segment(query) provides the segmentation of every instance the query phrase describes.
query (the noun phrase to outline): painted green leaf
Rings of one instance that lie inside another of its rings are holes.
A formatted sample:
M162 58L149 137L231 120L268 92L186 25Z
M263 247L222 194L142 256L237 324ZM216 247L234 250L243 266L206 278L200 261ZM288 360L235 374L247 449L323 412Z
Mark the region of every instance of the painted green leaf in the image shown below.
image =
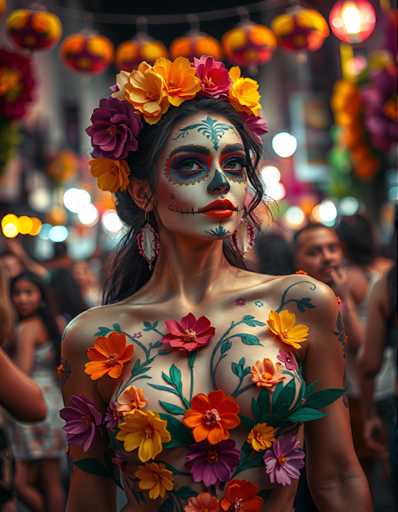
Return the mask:
M161 340L159 340L151 344L151 348L159 348L163 346L163 344Z
M258 402L256 398L252 398L251 409L252 409L252 413L254 417L257 421L261 421L261 411L259 407Z
M197 496L198 493L191 488L187 486L183 486L176 490L175 492L180 498L184 500L188 500L191 497Z
M83 459L79 459L73 463L80 469L85 472L99 476L105 477L109 478L110 476L111 478L113 473L111 469L108 468L101 463L95 458L87 458Z
M142 364L140 359L136 359L138 360L135 360L131 373L131 375L132 377L145 373L150 370L151 367L145 364Z
M308 398L305 403L305 407L320 409L326 407L335 401L343 395L345 389L333 388L328 389L324 389L314 393Z
M241 358L238 363L243 369L245 365L245 361L246 362L244 357L241 357Z
M149 384L149 386L157 390L162 391L163 391L179 396L178 392L173 388L165 386L154 384Z
M160 413L161 418L167 421L167 428L170 433L172 438L171 441L165 444L165 448L186 447L194 443L191 430L187 427L180 421L173 416L164 413Z
M112 326L114 331L121 332L121 327L119 323L114 323Z
M194 351L195 352L190 352L188 356L188 364L190 368L193 368L194 366L195 361L197 353Z
M239 416L241 421L241 425L245 428L244 429L249 431L253 428L256 423L252 418L246 416L240 415Z
M179 406L173 404L168 402L160 401L159 402L159 403L168 413L176 415L184 415L185 411L184 409Z
M165 501L159 506L158 511L159 512L174 512L174 500L172 496L168 496Z
M305 312L306 309L311 309L315 308L314 304L312 304L311 299L308 297L304 297L304 298L297 300L296 299L296 304L299 311L301 312Z
M258 496L259 496L265 501L269 498L272 492L272 489L263 489L258 492Z
M253 346L253 345L262 346L260 342L258 337L254 335L245 333L241 333L243 334L239 334L235 335L241 337L241 341L243 344Z
M274 403L273 401L273 411L272 409L273 416L283 417L288 416L290 409L295 398L296 392L296 384L293 378L279 393L279 395Z
M305 422L319 419L327 415L322 412L312 408L307 407L303 407L293 412L288 418L290 422Z
M143 330L146 331L150 331L156 329L157 325L158 325L158 321L153 322L153 323L148 321L144 321L143 323L144 327Z
M266 323L256 320L255 317L252 315L244 315L242 322L251 327L262 326L266 325L264 324Z
M261 416L263 418L269 414L270 410L270 400L269 391L265 390L266 389L261 389L258 396L257 401Z
M231 364L231 369L233 374L237 376L238 378L242 378L243 374L243 369L241 365L237 363L233 362Z
M221 354L224 354L230 350L232 346L232 342L228 340L223 343L221 347Z
M171 368L170 366L169 374L172 380L172 382L178 392L181 393L182 389L182 383L181 370L173 364L172 364Z
M102 327L98 327L98 329L96 333L95 334L96 337L105 336L107 336L111 331L112 330L107 327L106 327L100 326Z
M172 386L173 386L173 382L171 378L172 377L169 377L166 373L162 372L161 373L162 379L167 383Z
M318 385L318 380L315 381L309 384L307 384L306 389L305 398L307 398L317 391L316 390L316 389Z

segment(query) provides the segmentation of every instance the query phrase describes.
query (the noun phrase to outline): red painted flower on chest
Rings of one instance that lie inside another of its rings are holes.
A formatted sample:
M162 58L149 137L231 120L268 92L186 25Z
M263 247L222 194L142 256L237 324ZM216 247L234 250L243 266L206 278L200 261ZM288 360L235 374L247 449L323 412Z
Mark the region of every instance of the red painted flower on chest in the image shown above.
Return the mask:
M169 347L188 352L192 352L207 345L215 334L215 328L212 326L210 321L204 315L197 319L195 317L192 313L190 313L183 317L180 321L170 320L165 321L165 324L168 331L162 340L163 344Z

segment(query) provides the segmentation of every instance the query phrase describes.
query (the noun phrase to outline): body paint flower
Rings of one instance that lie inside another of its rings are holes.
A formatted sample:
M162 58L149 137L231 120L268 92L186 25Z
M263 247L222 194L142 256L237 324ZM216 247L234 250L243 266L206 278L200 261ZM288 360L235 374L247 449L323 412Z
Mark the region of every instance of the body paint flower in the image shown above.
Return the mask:
M304 467L304 451L300 448L300 444L294 435L288 435L281 436L274 441L272 448L266 451L263 458L264 460L266 472L272 485L276 483L285 486L290 485L291 481L299 478L300 474L300 469Z
M178 57L172 61L166 58L161 58L157 59L153 67L154 72L163 77L166 87L169 103L176 107L180 106L184 101L194 98L200 90L200 81L195 72L195 69L189 60L183 57Z
M137 409L127 414L119 425L120 430L116 436L117 440L123 441L125 451L130 452L138 448L138 457L141 462L146 462L151 459L153 459L163 451L163 443L170 441L171 437L169 432L166 428L167 424L166 420L162 420L158 414L152 411L144 411Z
M215 328L211 324L209 320L204 316L197 319L195 317L191 312L179 321L169 320L165 321L168 332L162 339L163 344L167 346L188 352L191 352L205 346L209 343L215 332Z
M116 402L112 401L107 408L104 418L104 424L105 428L109 431L111 431L115 429L120 419L120 416L118 412L116 406Z
M253 383L254 382L257 387L263 387L267 388L271 390L280 382L282 382L285 378L280 371L281 364L276 362L275 367L271 360L266 358L262 361L258 361L253 365L251 370Z
M224 96L227 96L231 83L228 71L223 63L214 59L213 57L203 55L199 58L194 57L194 65L196 70L196 74L201 82L201 91L204 95L212 97L217 99Z
M100 157L89 161L90 171L91 175L97 179L97 184L100 189L104 191L108 191L113 193L126 190L129 183L129 178L130 170L126 161L124 160L116 160Z
M240 424L240 420L238 416L239 410L239 406L233 398L227 395L221 390L211 391L208 395L200 393L193 397L191 404L191 408L186 411L183 420L184 424L193 430L193 435L196 442L200 442L206 440L213 445L229 438L229 431L235 428Z
M275 438L276 429L266 423L258 423L253 427L248 436L247 440L254 450L259 452L271 447L272 443Z
M271 310L267 322L269 329L281 342L296 348L301 348L301 344L307 340L309 329L307 325L303 324L296 324L296 317L294 313L291 313L287 310L283 310L279 313Z
M202 492L196 496L189 498L187 504L184 508L184 512L219 512L219 507L217 498L216 498L205 492Z
M291 352L282 350L280 350L278 354L277 359L282 362L285 366L287 370L293 371L297 370L298 366L297 362L294 356Z
M93 346L87 350L87 355L90 361L85 364L85 373L90 375L91 380L97 380L105 375L109 375L109 377L116 379L120 378L124 365L130 362L133 356L134 346L127 343L127 338L125 334L117 332L112 332L105 337L98 337Z
M261 111L259 87L258 82L250 78L241 77L241 72L239 66L235 66L230 69L229 74L232 81L232 85L229 92L229 99L234 108L239 112L243 112L249 115L259 116Z
M220 502L220 507L222 511L226 511L233 512L237 511L242 512L261 512L263 504L263 499L257 495L259 488L257 485L245 480L232 480L225 486L224 496Z
M144 392L142 388L137 387L133 385L126 387L117 399L117 405L116 405L118 412L124 415L127 413L136 409L143 409L147 405L147 401L144 397Z
M190 470L194 482L202 482L207 487L217 485L230 479L239 462L240 455L240 451L235 448L235 441L229 439L214 445L210 445L207 441L200 443L191 446L186 457L186 467Z
M70 405L67 406L60 410L60 415L66 422L63 428L66 433L68 444L80 446L86 452L91 446L94 440L96 433L102 422L102 416L92 401L80 394L74 394L71 398Z
M153 500L164 497L167 491L171 491L174 487L173 476L171 471L167 469L165 465L161 463L156 463L152 462L139 466L135 474L139 481L138 485L141 490L149 491L149 498Z

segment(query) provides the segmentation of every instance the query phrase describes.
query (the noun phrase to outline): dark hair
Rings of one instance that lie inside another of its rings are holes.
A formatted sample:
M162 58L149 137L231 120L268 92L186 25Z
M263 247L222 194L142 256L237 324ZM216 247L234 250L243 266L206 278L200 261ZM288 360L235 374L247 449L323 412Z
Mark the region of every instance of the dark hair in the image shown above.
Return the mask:
M295 254L297 249L298 249L299 244L301 235L306 232L318 229L327 229L335 233L335 232L334 228L329 227L321 223L308 223L308 224L301 228L297 230L293 233L292 243L293 249L293 253Z
M246 155L248 179L253 189L253 199L247 210L247 214L256 226L257 224L252 213L263 197L263 187L256 173L256 169L261 155L261 146L246 128L240 114L236 112L228 101L209 98L198 98L184 103L178 108L171 108L168 112L157 124L152 126L145 124L141 132L139 141L140 147L139 151L130 153L127 160L135 178L147 181L154 192L157 181L156 169L163 149L175 124L185 118L200 112L207 112L225 116L235 127L241 136ZM112 303L122 299L132 294L144 285L152 275L145 261L139 254L136 241L136 235L145 223L144 211L136 205L127 191L116 193L116 208L121 219L129 228L120 243L119 248L111 262L111 268L104 287L104 303ZM224 240L224 253L229 262L236 266L245 268L244 261L229 241ZM156 222L153 213L150 213L147 220L156 228Z
M256 240L256 249L259 265L259 270L261 273L273 275L286 275L294 273L294 269L293 252L289 243L283 236L277 233L259 233Z
M373 262L378 252L373 230L370 221L363 215L359 214L355 214L350 216L343 216L340 218L336 228L337 235L344 246L344 251L347 258L352 263L362 266L367 266Z
M88 309L88 305L85 302L79 285L69 268L56 268L50 272L50 284L59 312L64 316L66 321L69 321L87 309Z
M12 298L17 284L19 281L24 280L31 282L33 284L39 289L41 300L37 309L33 314L40 317L46 328L52 344L54 353L54 363L56 367L60 360L60 355L61 333L56 320L56 314L57 314L55 306L50 294L49 290L44 283L41 278L32 272L24 271L10 281L10 288L11 298Z

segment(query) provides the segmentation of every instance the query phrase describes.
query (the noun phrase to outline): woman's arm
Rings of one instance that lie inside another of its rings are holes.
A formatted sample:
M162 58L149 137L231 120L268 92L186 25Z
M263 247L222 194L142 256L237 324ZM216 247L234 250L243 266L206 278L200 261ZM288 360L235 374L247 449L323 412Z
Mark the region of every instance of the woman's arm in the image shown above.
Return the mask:
M307 423L305 428L308 466L307 470L310 489L317 507L324 512L341 512L349 506L353 511L370 512L372 508L368 484L355 454L350 427L348 410L344 404L343 398L326 408L327 416L319 420ZM341 331L336 298L332 291L325 285L316 282L317 294L313 302L316 307L305 314L309 320L310 336L304 364L306 382L318 382L318 389L344 387L344 352L339 343L344 337Z

